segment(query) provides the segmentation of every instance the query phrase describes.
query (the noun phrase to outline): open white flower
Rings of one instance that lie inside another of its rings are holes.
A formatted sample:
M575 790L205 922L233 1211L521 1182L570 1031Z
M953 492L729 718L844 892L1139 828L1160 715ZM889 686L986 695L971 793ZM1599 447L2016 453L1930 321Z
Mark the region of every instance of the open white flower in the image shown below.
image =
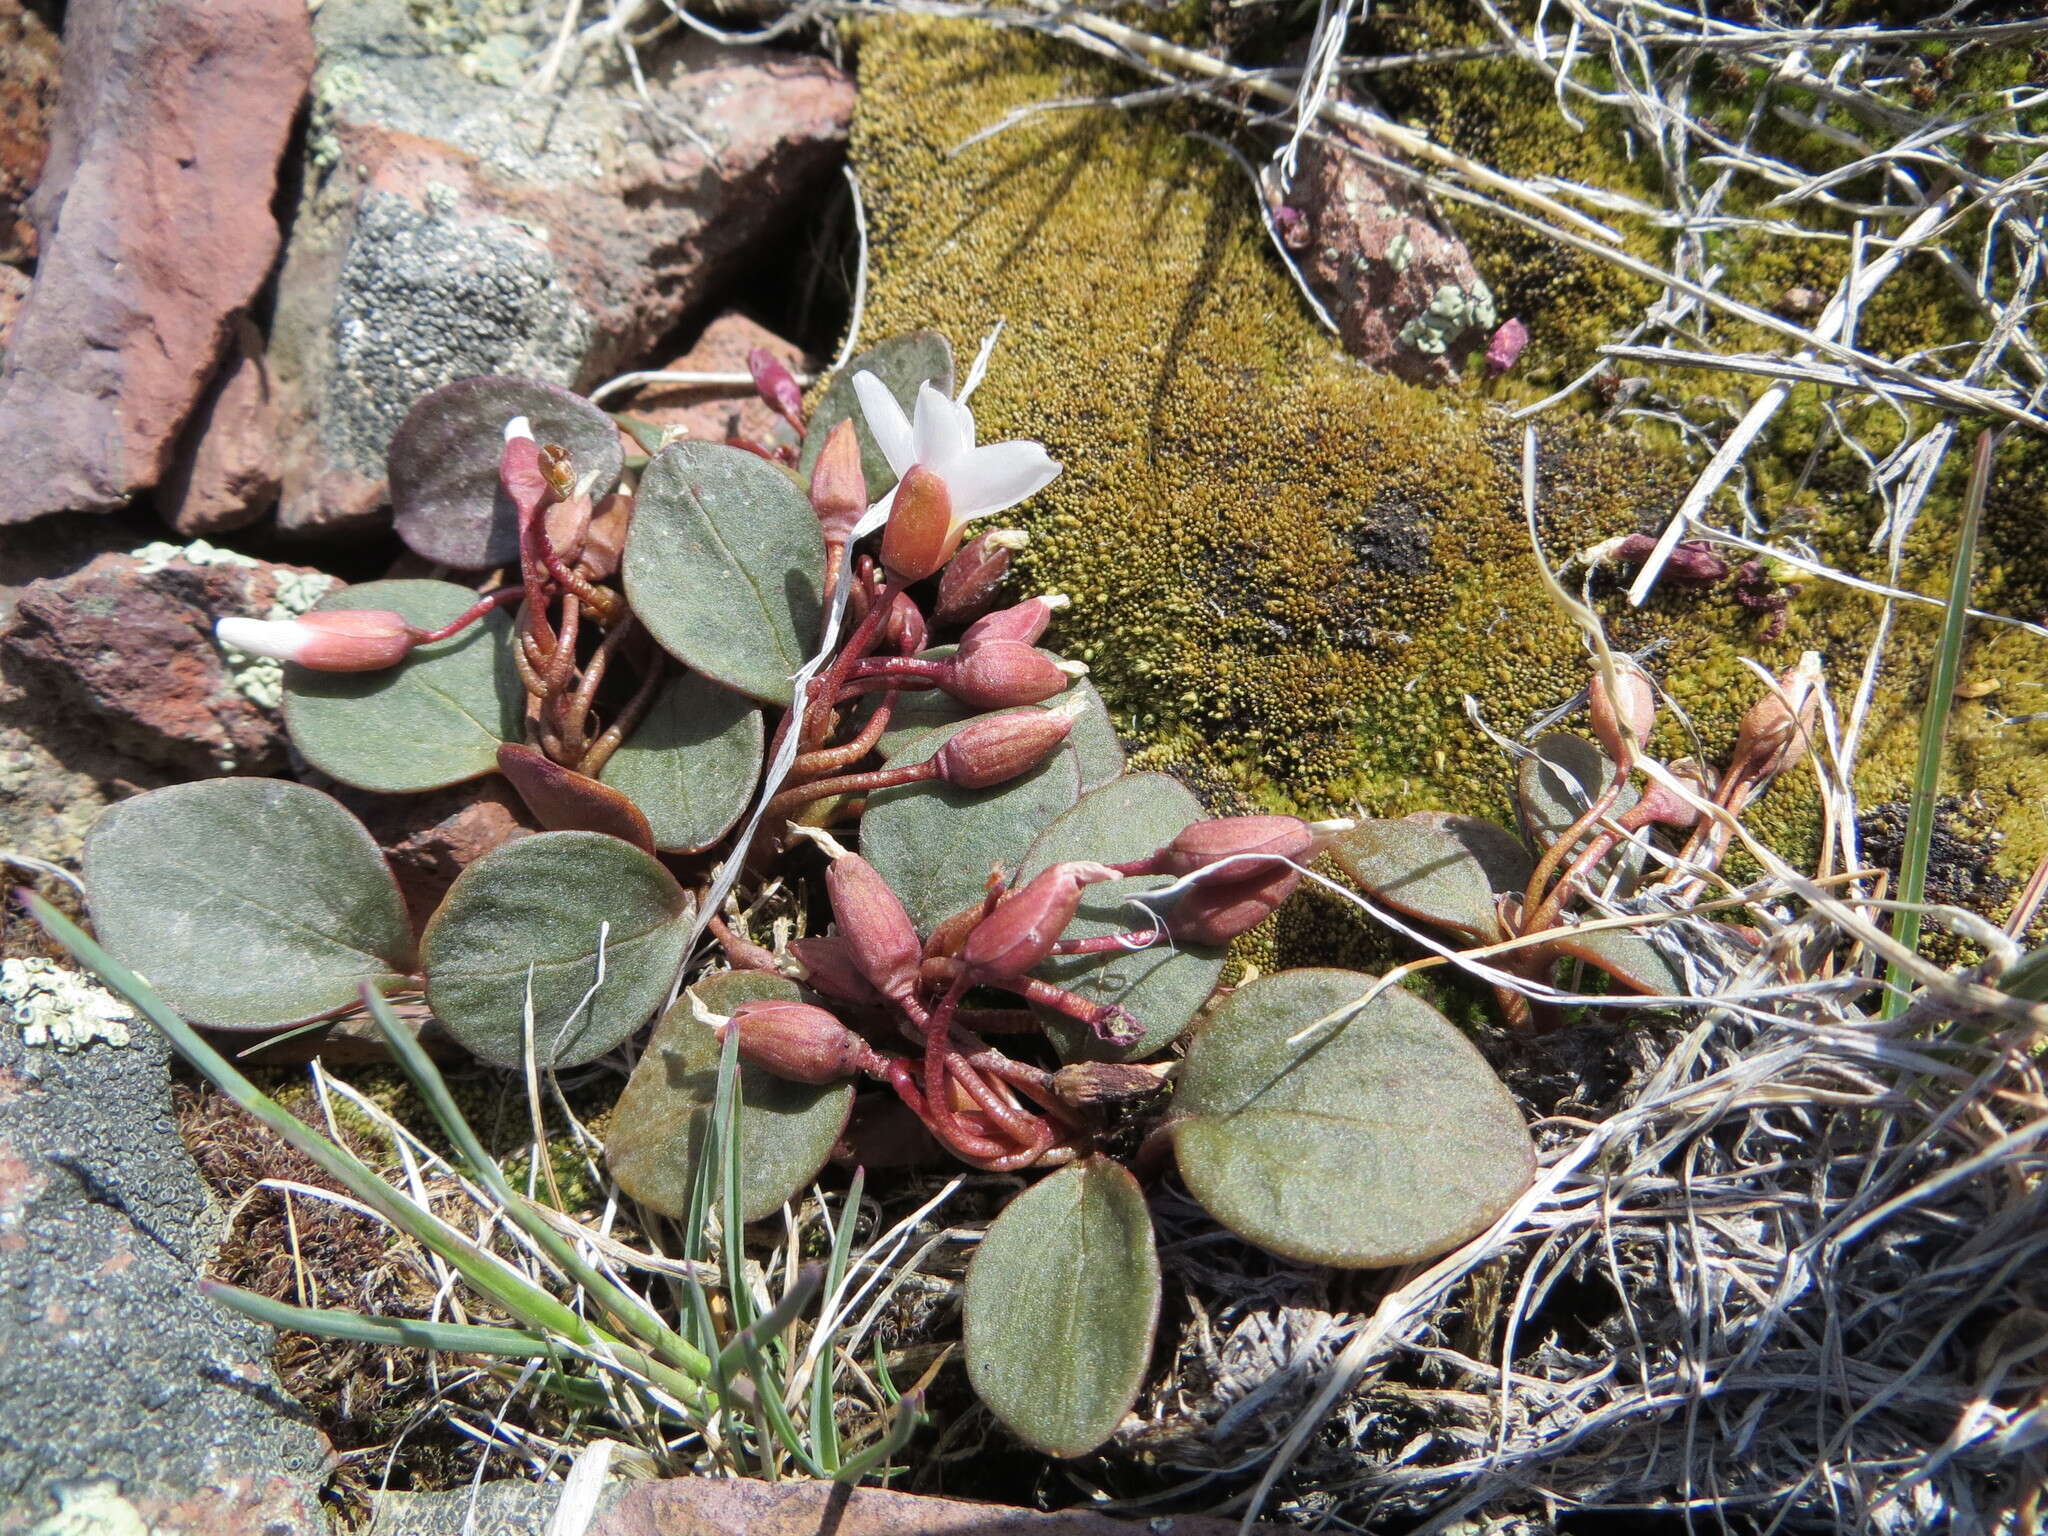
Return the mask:
M899 479L917 464L945 481L956 526L1007 509L1039 491L1061 472L1039 442L1019 439L977 447L973 416L967 405L950 399L927 382L920 386L913 419L907 417L889 388L873 372L856 372L852 383L873 437ZM862 520L865 527L880 526L896 495L892 488Z

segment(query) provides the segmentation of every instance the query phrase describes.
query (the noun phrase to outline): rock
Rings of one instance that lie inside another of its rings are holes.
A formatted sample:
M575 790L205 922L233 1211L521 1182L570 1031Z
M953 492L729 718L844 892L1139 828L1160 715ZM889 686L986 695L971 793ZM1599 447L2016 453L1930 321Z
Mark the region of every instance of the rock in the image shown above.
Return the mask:
M16 318L31 286L31 279L17 267L0 265L0 353L4 353Z
M274 506L281 486L276 466L276 412L260 336L246 319L240 326L241 344L201 401L185 433L178 460L156 499L160 513L176 532L190 539L233 530L257 521Z
M0 1001L0 1338L0 1532L24 1532L61 1512L76 1521L62 1530L311 1534L327 1530L315 1498L326 1471L328 1447L274 1378L271 1330L213 1307L193 1287L218 1235L219 1216L169 1114L168 1049L153 1029L131 1021L123 1044L106 1027L44 1029L74 1043L27 1046L12 1014L26 968L11 961ZM72 999L68 1012L133 1019L89 979L45 962L32 962L36 985Z
M233 318L249 306L271 269L280 237L270 208L278 164L311 69L310 31L304 0L74 0L67 12L64 77L43 180L29 206L42 242L37 279L17 319L0 374L0 477L11 489L0 508L0 522L20 522L61 510L108 510L163 478L180 430L215 371Z
M196 543L188 547L154 544L133 554L104 553L72 575L30 583L22 592L0 646L61 711L93 719L113 745L140 758L201 774L275 769L284 763L284 737L277 713L283 674L279 664L222 653L212 637L213 619L225 615L284 617L306 610L334 581L309 568L271 564Z
M585 387L626 366L669 333L754 244L798 211L804 193L841 153L852 107L851 84L827 62L689 44L650 64L645 104L626 80L580 83L543 93L471 76L412 23L403 0L363 0L321 9L316 28L320 51L306 188L292 224L270 349L281 404L284 488L279 523L298 535L337 535L368 526L380 515L387 442L417 395L460 377L502 371Z
M43 19L20 0L0 0L0 263L26 263L36 258L37 234L24 209L41 178L49 145L50 121L57 101L60 72L59 39Z
M457 875L472 862L506 842L535 830L520 800L507 781L493 774L483 780L421 795L382 795L323 780L317 785L338 798L361 819L384 850L416 926L422 925L438 906Z
M1345 149L1346 140L1384 156L1389 150L1355 133L1304 142L1290 197L1300 223L1282 230L1309 282L1337 321L1345 348L1372 367L1412 382L1442 384L1456 381L1464 354L1486 344L1497 323L1493 295L1478 273L1462 240L1438 219L1424 192Z
M620 408L663 429L682 428L691 438L719 442L735 432L764 447L797 441L793 430L750 389L657 384L642 388ZM757 347L764 348L794 372L802 373L806 365L799 349L740 313L729 312L712 321L692 347L658 367L665 371L746 373L748 352Z

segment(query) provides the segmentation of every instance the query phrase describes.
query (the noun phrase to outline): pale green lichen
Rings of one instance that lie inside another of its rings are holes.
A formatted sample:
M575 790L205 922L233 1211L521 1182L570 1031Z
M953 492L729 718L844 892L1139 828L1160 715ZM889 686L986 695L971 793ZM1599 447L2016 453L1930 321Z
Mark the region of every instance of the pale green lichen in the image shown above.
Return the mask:
M137 1016L132 1008L92 979L47 958L32 957L0 959L0 1008L20 1031L23 1044L72 1051L99 1040L114 1046L129 1045Z

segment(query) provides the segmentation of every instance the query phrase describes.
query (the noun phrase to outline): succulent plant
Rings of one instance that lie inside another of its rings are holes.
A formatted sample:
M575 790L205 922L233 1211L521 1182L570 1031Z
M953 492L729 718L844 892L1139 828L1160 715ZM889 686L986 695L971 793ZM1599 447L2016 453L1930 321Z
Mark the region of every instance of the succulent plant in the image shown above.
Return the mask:
M496 1066L568 1069L623 1046L659 1015L610 1122L606 1154L620 1187L655 1211L678 1215L698 1188L725 1037L738 1036L742 1214L765 1216L811 1180L841 1141L860 1091L894 1095L962 1163L1037 1176L987 1231L966 1283L967 1372L992 1411L1029 1445L1079 1455L1110 1436L1133 1403L1150 1353L1161 1288L1145 1191L1171 1152L1189 1188L1227 1228L1280 1254L1327 1265L1376 1266L1421 1261L1479 1233L1528 1185L1535 1153L1521 1114L1473 1046L1422 999L1351 971L1283 971L1219 995L1227 945L1284 902L1330 837L1355 877L1405 912L1487 941L1510 932L1495 893L1522 889L1533 861L1505 830L1443 816L1349 828L1272 816L1212 819L1173 777L1127 771L1109 715L1080 668L1038 645L1062 604L1055 594L997 603L1016 535L972 528L1058 473L1036 443L977 445L944 339L922 332L875 347L830 384L807 419L788 375L757 369L763 397L804 432L801 450L657 439L629 489L618 422L565 390L507 377L464 380L423 397L392 442L390 478L401 537L441 565L498 573L479 590L420 579L337 590L299 622L233 621L235 644L287 660L286 724L304 760L344 785L409 794L502 773L542 827L473 861L417 934L375 839L337 800L302 784L232 778L180 785L120 803L91 834L85 863L91 913L107 948L198 1024L270 1031L348 1012L363 989L419 993L454 1038ZM1585 834L1566 791L1598 777L1586 744L1547 752L1523 801L1533 829ZM773 948L754 941L723 898L821 872L824 904L794 911ZM1108 1147L1141 1147L1127 1169Z

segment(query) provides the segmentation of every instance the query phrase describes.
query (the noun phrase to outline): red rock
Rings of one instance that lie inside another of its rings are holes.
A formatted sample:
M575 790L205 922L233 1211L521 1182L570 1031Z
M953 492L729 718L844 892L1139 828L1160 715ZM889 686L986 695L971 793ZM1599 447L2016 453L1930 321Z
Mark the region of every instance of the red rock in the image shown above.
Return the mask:
M275 444L277 415L259 337L245 320L241 347L202 399L186 431L178 460L157 496L158 509L172 528L189 539L241 528L261 518L276 502L280 485Z
M469 76L419 32L397 0L354 0L320 10L316 155L322 163L294 217L269 349L281 403L284 486L278 521L288 533L339 536L377 521L390 436L420 393L465 376L504 371L586 388L646 357L766 237L806 211L804 199L840 156L851 117L852 85L827 61L691 44L650 69L644 103L629 84L575 85L542 94Z
M233 318L247 308L270 272L280 237L270 207L280 157L311 71L310 29L304 0L74 0L67 13L64 78L43 179L29 207L42 243L36 281L18 317L0 374L0 479L11 491L0 505L0 522L22 522L57 510L110 510L164 477L179 432L215 371Z
M384 850L417 928L425 923L463 868L503 844L534 830L512 786L495 776L422 795L399 796L374 794L335 784L321 784L360 817Z
M72 575L30 583L19 595L11 625L0 633L0 647L75 719L95 720L111 745L136 757L198 773L275 770L284 762L284 736L273 699L263 692L263 674L232 674L212 635L213 619L227 614L266 615L281 596L320 576L307 568L263 563L200 563L184 558L158 560L113 552L99 556Z
M794 432L749 388L716 388L658 384L645 386L617 408L664 429L680 428L693 438L720 443L734 432L766 447L795 441ZM662 371L747 373L747 354L755 347L764 348L793 371L802 373L806 366L799 349L742 314L729 312L714 320L690 348L658 366Z
M1491 296L1462 240L1439 220L1425 195L1409 183L1349 152L1337 136L1304 144L1289 200L1299 217L1285 232L1306 278L1336 319L1345 348L1372 367L1414 382L1442 384L1457 380L1464 355L1486 344L1498 320ZM1381 155L1390 154L1386 147L1360 137L1354 141Z
M21 269L0 264L0 352L5 350L15 320L31 286L30 278Z
M36 230L25 214L25 205L41 178L49 145L50 120L57 100L61 50L56 36L43 20L19 0L0 0L0 263L32 262L37 250Z

